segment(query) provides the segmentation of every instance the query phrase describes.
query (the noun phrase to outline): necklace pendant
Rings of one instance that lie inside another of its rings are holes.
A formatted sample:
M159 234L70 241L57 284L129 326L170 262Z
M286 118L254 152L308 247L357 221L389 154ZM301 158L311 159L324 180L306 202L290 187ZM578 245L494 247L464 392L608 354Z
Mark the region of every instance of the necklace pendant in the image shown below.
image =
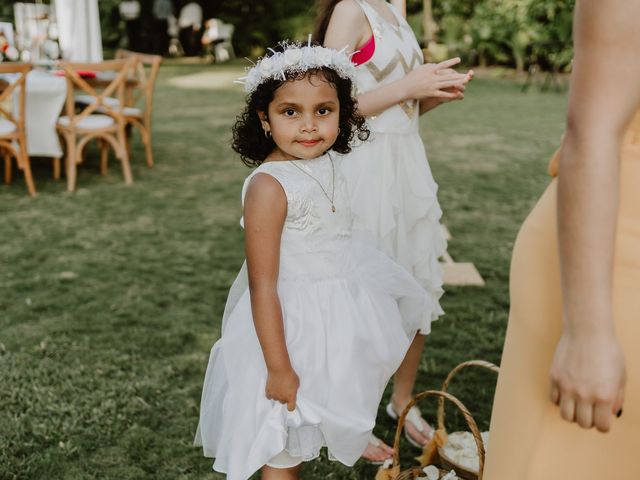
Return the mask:
M334 212L335 214L336 210L336 209L334 205L332 205L332 212Z

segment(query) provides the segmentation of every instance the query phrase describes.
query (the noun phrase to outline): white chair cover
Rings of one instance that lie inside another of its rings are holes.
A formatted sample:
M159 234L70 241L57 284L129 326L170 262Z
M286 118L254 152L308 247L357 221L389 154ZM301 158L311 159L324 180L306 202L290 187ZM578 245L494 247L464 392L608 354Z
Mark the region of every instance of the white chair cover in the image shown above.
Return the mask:
M27 149L29 156L38 156L58 158L62 156L62 151L56 130L56 124L58 117L65 102L67 87L65 78L35 70L27 74L26 87L26 107L25 120L27 144ZM15 102L14 109L18 109L17 100L17 95L14 95Z

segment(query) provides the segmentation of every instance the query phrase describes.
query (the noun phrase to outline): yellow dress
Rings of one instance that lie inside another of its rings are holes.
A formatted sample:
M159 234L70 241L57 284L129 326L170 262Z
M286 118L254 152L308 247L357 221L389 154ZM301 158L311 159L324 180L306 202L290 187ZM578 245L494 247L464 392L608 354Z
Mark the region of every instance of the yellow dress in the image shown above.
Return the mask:
M556 232L556 202L557 180L553 180L521 228L514 249L510 276L511 310L491 422L491 438L483 480L640 480L640 112L627 132L622 152L619 214L617 231L613 287L616 330L625 355L628 376L624 412L620 419L614 419L611 431L606 434L580 428L561 419L559 409L549 401L549 372L554 352L561 333L561 294ZM549 165L552 176L557 172L557 154Z

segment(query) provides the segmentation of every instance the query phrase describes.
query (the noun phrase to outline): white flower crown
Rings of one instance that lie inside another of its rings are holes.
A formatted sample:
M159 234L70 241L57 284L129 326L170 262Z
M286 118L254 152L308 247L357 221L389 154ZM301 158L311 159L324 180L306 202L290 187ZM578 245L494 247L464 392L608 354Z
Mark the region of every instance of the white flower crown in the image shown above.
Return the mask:
M340 51L320 46L311 46L311 39L305 47L298 43L282 43L283 51L279 52L269 48L273 55L262 57L252 68L248 69L246 75L235 81L244 85L244 90L249 94L253 93L260 84L270 79L277 79L286 80L288 74L295 74L325 67L332 69L343 79L355 80L356 70L350 58L345 52L346 47Z

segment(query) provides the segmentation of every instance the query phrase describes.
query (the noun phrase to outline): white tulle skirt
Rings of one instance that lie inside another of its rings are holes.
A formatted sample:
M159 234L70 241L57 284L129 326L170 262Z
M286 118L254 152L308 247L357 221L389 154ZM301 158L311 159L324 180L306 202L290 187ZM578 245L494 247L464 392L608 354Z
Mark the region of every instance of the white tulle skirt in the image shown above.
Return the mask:
M372 132L370 139L354 148L341 162L341 170L347 180L352 210L359 225L379 239L389 255L406 268L430 294L430 306L424 311L424 325L420 332L429 333L430 323L444 313L439 304L439 299L443 293L443 272L438 260L446 251L446 242L439 223L442 213L437 198L438 187L432 175L427 159L423 142L417 132L405 133Z
M231 290L223 321L222 338L213 346L203 388L199 428L196 435L196 444L202 445L206 456L215 457L213 469L227 474L228 480L245 480L284 450L292 457L307 461L317 457L322 447L327 447L330 458L351 466L356 462L366 448L385 386L401 362L416 332L422 326L423 310L428 307L428 295L406 271L378 250L353 242L349 251L337 252L341 273L329 277L304 279L280 277L278 287L285 328L286 343L292 364L300 379L296 411L288 412L286 406L265 397L267 371L252 319L250 299L244 266Z

